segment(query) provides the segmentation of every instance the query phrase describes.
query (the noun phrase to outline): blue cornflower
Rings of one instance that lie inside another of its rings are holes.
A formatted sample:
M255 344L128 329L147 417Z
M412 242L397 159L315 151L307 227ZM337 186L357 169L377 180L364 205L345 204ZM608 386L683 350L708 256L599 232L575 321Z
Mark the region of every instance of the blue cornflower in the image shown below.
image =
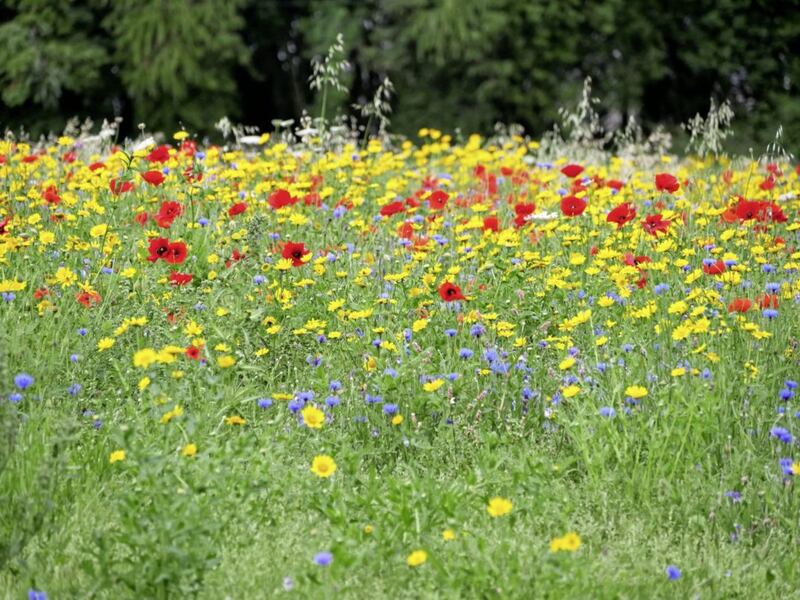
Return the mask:
M265 409L271 407L273 403L272 399L268 398L261 398L259 399L258 399L257 403L260 408Z
M794 394L794 392L790 389L786 388L782 388L779 393L779 396L781 400L786 401L792 398Z
M393 404L389 403L391 404L385 404L382 409L384 414L388 415L392 415L398 412L398 406L397 404Z
M47 596L46 592L34 589L30 589L28 592L28 600L47 600Z
M780 427L773 427L770 431L770 436L774 437L785 443L789 444L793 442L793 437L787 429Z
M332 408L340 404L340 399L336 396L332 395L327 397L326 396L325 403L329 408Z
M22 394L18 393L14 392L16 393L11 393L8 397L9 402L16 404L17 403L21 402L23 398Z
M779 283L768 283L765 285L765 289L768 293L773 294L775 294L780 291L780 287L781 287Z
M88 332L86 328L80 328L77 332L81 337L86 336Z
M304 404L313 401L315 395L313 391L301 391L296 393L296 399Z
M82 387L79 383L73 383L68 389L68 393L73 396L76 396L81 391Z
M198 219L198 223L201 227L205 227L208 226L209 222L208 218L202 217Z
M288 404L288 408L292 413L296 414L305 404L301 401L296 399L292 399Z
M329 391L334 392L335 392L341 389L342 385L340 381L336 380L331 380L328 385Z
M14 379L14 383L19 389L24 390L31 386L34 382L34 378L30 375L26 373L21 373L16 375Z
M681 571L677 566L673 565L669 565L665 570L667 575L670 580L678 580L681 576Z
M384 374L393 378L397 378L398 377L398 373L395 369L391 367L387 367L384 371Z
M459 357L463 359L468 359L472 357L474 353L471 349L467 348L461 348L459 352Z
M798 387L798 383L796 381L790 380L785 380L784 385L789 389L795 389Z
M668 291L669 291L669 285L665 283L661 283L663 284L657 284L653 289L656 294L659 295Z
M725 496L729 498L733 503L737 503L741 502L741 497L742 499L741 493L737 491L727 491L729 492L725 492Z
M253 282L255 285L259 285L263 284L266 280L265 276L259 274L253 277Z
M333 559L333 554L327 551L323 551L316 554L313 559L313 562L319 566L327 567L332 563Z
M765 309L762 311L762 315L766 318L771 320L777 317L778 315L778 311L774 309Z
M509 369L509 365L502 361L495 361L490 364L490 370L496 374L507 374Z
M366 394L365 398L365 402L368 404L373 404L380 403L383 401L381 396Z
M616 416L616 412L614 408L606 406L599 408L599 412L600 416L607 417L611 418Z
M480 324L474 324L471 328L470 330L470 334L474 337L479 337L486 333L484 332L486 331L484 326Z
M453 337L457 334L457 330L455 329L446 329L444 333L445 333L445 335L449 337Z

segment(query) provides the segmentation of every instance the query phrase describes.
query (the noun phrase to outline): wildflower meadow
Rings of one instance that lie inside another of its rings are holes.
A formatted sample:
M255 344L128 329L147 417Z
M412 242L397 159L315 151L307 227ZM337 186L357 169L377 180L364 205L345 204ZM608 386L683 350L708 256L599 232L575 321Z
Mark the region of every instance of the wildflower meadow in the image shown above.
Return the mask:
M682 157L657 150L600 152L579 143L556 146L509 129L491 137L423 129L409 139L351 135L313 126L300 131L236 132L220 144L207 143L186 130L122 141L103 134L0 141L0 594L4 598L793 598L799 593L798 526L800 331L800 168L788 157L726 157L709 148Z

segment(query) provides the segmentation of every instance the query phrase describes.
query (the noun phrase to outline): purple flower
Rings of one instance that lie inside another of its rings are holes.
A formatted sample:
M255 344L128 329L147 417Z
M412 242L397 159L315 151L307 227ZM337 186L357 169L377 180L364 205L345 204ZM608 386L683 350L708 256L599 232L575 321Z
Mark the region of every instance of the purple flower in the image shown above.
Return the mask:
M616 416L616 412L614 408L606 406L599 408L599 412L600 416L605 417L612 418Z

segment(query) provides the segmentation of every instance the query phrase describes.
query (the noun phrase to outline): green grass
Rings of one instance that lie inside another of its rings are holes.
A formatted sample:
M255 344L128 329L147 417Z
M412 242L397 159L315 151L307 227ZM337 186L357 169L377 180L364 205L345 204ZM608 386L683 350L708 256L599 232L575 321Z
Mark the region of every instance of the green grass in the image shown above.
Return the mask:
M28 282L13 301L0 303L0 399L15 393L14 375L26 371L36 378L20 402L0 402L0 598L25 598L29 589L45 590L50 598L258 598L278 595L323 598L799 598L798 508L794 482L777 463L796 449L769 435L775 425L794 431L796 405L777 398L785 380L797 379L798 283L790 252L771 246L748 223L728 225L702 215L720 201L693 188L686 191L687 224L675 227L675 248L661 249L633 223L618 231L605 222L605 213L619 201L596 190L584 216L548 227L535 245L525 233L511 247L473 230L460 235L436 223L423 223L429 235L445 234L452 242L416 259L397 243L396 220L366 232L389 178L414 162L406 156L388 171L377 156L366 165L378 188L363 187L338 176L345 169L313 156L308 164L284 169L304 179L320 169L337 198L364 192L365 202L340 221L323 209L296 204L288 213L306 216L308 223L292 224L265 205L265 191L253 192L244 218L227 219L227 202L236 199L226 167L249 159L240 154L207 166L205 182L191 186L171 175L164 187L111 198L105 180L81 170L72 186L81 204L98 197L107 209L102 216L88 212L69 224L26 224L30 214L52 211L36 200L12 200L16 184L64 175L54 165L29 174L15 161L0 202L18 215L13 235L35 238L42 229L57 232L54 248L35 243L6 252L0 279ZM131 220L143 205L152 213L163 198L188 203L197 201L164 235L188 242L190 259L177 269L195 274L192 285L174 288L162 281L170 267L145 260L147 232ZM316 430L301 425L282 399L260 409L257 399L311 390L322 408L332 379L342 382L331 420ZM690 283L677 261L686 256L699 271L708 238L735 254L751 287L705 275ZM779 317L770 321L754 309L746 318L771 336L757 339L725 307L732 297L759 293L769 281L781 283ZM271 231L307 245L318 259L330 245L338 261L278 271ZM137 369L131 359L142 348L184 347L199 335L207 365L183 357ZM613 279L627 251L665 262L642 289ZM103 301L89 310L72 300L76 289L49 281L61 263L86 274ZM122 237L116 248L65 249L68 234L92 242L89 229L100 222ZM458 305L440 303L435 289L453 266L469 300ZM649 172L626 173L642 217L644 198L674 201L653 191ZM446 164L455 178L450 193L477 189L472 160ZM310 472L311 460L322 453L334 457L338 471L325 480ZM583 542L577 552L550 552L550 541L574 530ZM710 182L722 169L670 164L700 182ZM792 219L769 230L796 244L796 204L790 204ZM512 500L511 513L494 519L485 508L494 495ZM493 206L507 225L513 217L506 182ZM593 300L631 286L629 303L600 307ZM710 330L675 339L676 327L706 317ZM510 149L482 159L494 171L517 160ZM373 314L361 320L327 308L338 297L350 311L372 308ZM311 319L325 320L326 343L300 330ZM496 349L508 372L492 373L483 352ZM408 261L410 275L387 291L383 275L399 272ZM57 311L41 308L32 291L45 285ZM405 559L416 548L428 552L426 564L411 569ZM630 385L644 385L649 393L636 403L625 398ZM404 422L394 426L381 408L396 403ZM430 311L429 325L404 338L423 310ZM232 248L246 248L247 259L225 269ZM123 319L141 316L149 322L115 334ZM436 376L446 380L439 391L425 392L421 382ZM566 320L591 307L591 320L564 327ZM603 262L589 251L595 245L617 253ZM278 287L293 291L291 304L273 300ZM444 170L442 158L429 158L423 173ZM687 319L668 309L678 300L688 301ZM312 562L321 550L334 555L328 568ZM578 348L574 366L559 368L570 347ZM472 216L451 201L448 219ZM759 268L764 253L779 271L768 274ZM190 319L203 325L202 335L183 332ZM237 358L232 369L216 366L221 354ZM249 191L262 181L259 171L244 178ZM472 321L487 327L482 338L469 335ZM162 424L163 415L178 405L184 413ZM101 353L97 342L108 335L117 342ZM743 166L736 184L746 190L750 177ZM513 336L503 336L498 320L513 323ZM192 459L180 453L190 441L199 449ZM572 382L582 388L573 398L561 395ZM666 566L679 566L681 578L669 580ZM481 245L477 256L464 258L464 247ZM109 454L122 448L127 457L111 464ZM371 344L377 338L394 343L397 351ZM600 417L600 407L614 407L615 418ZM575 253L588 258L583 266L569 265ZM192 226L200 215L210 219L211 227ZM551 258L544 268L527 251ZM382 403L367 404L364 394L381 395ZM246 419L244 426L226 423L233 414ZM543 199L541 209L558 211L558 204ZM130 279L120 273L131 265L139 271ZM409 194L421 181L406 176ZM470 359L459 358L461 347L475 351ZM655 283L669 284L667 292L654 293ZM652 315L632 314L653 303ZM687 374L671 373L687 360ZM782 191L798 187L793 175ZM174 172L191 159L179 157Z

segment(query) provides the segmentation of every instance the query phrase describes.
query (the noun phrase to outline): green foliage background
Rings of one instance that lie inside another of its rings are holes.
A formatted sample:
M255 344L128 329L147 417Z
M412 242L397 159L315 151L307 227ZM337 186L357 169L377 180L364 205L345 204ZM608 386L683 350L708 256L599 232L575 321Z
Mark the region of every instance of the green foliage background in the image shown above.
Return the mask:
M553 124L558 107L575 101L585 76L592 75L609 124L634 115L648 128L659 122L674 130L697 112L706 113L710 97L730 100L737 115L735 149L760 151L783 124L785 145L796 150L800 133L800 0L604 0L590 3L574 0L4 0L0 14L0 125L14 129L23 126L34 134L61 128L70 116L124 117L123 132L130 132L142 120L152 129L172 130L178 123L206 133L221 116L266 128L274 118L297 118L304 108L314 112L316 99L307 86L310 58L323 52L339 32L343 32L352 65L349 75L349 97L338 95L339 110L347 113L351 104L369 98L382 78L388 75L395 84L393 131L411 133L421 126L488 132L497 121L520 123L536 135Z

